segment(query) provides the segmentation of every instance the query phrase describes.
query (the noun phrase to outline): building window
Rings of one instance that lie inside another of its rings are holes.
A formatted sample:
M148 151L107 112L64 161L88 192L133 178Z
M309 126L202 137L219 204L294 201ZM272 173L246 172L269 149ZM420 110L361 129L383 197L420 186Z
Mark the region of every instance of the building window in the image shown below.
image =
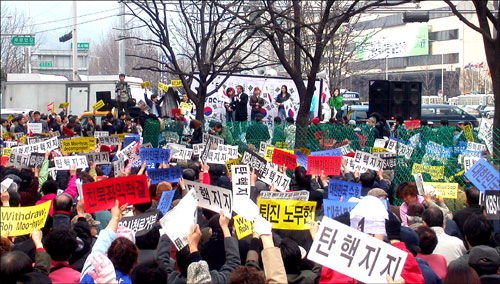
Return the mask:
M440 41L453 40L458 39L458 29L453 29L455 30L448 30L433 32L429 32L428 36L430 41Z

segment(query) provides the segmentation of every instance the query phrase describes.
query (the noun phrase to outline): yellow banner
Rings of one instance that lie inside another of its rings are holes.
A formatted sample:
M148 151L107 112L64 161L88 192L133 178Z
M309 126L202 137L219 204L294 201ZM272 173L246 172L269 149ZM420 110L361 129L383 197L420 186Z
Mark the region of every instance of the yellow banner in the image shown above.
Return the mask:
M384 152L387 150L384 148L372 147L371 149L370 147L370 151L371 153L380 152Z
M308 156L310 154L311 150L303 147L301 147L297 150L306 156Z
M171 80L171 85L175 87L182 87L183 85L182 86L182 81L180 80Z
M2 133L2 137L5 141L6 140L10 137L12 136L10 132L6 132Z
M467 141L474 142L474 138L472 133L471 126L469 125L467 125L463 127L464 134L466 138Z
M100 109L104 106L105 106L105 104L103 100L101 98L101 100L96 103L96 104L91 107L96 111Z
M167 85L160 82L158 82L158 89L162 90L166 92L168 91L168 87Z
M21 137L20 136L19 141L20 143L25 144L26 142L27 135L25 135Z
M145 89L146 88L150 88L150 86L151 86L149 81L144 81L146 82L141 83L141 88Z
M264 158L266 161L271 162L272 160L272 158L275 147L269 146L267 146L264 153Z
M2 152L2 156L4 156L9 157L11 152L12 148L3 148Z
M13 120L13 115L11 114L10 113L6 119L9 123L10 122Z
M236 233L238 240L239 240L248 236L252 234L252 231L253 221L249 221L239 215L236 215L233 217L234 221L234 225Z
M1 235L4 236L8 230L10 236L19 236L32 233L34 228L41 229L45 224L52 201L47 201L43 203L35 206L21 207L2 207L0 223L1 231Z
M316 202L312 201L282 200L262 199L258 199L259 214L273 224L273 229L300 230L305 230L309 229L311 224L315 219Z
M238 159L233 159L225 162L226 168L229 175L232 175L231 168L232 165L236 165L240 164L241 158L240 156Z
M58 108L65 109L69 106L69 102L64 102L66 103L62 103L58 106L60 107Z
M78 138L69 140L60 140L61 144L62 152L63 154L81 152L89 152L96 147L96 141L98 140L92 137L82 137Z
M444 179L444 166L425 166L418 163L414 163L412 169L412 175L419 173L426 173L430 175L432 180L437 180Z
M113 134L110 136L118 136L120 140L120 142L123 142L124 138L127 134L128 133L123 133L119 134Z
M435 195L438 195L442 197L442 198L457 199L458 187L458 183L451 183L431 182L424 182L425 187L426 186L430 186L434 187L435 191L440 193Z
M193 108L193 104L184 102L181 102L179 105L179 109L181 110L181 114L184 115L191 112Z
M277 148L284 149L288 149L288 143L286 142L276 142L276 143L275 147Z

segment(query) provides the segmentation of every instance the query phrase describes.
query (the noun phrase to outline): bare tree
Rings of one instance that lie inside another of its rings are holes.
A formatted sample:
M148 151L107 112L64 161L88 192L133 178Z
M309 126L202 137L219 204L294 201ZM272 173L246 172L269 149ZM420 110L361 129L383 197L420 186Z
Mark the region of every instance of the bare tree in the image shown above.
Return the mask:
M315 81L323 60L325 48L332 40L339 29L343 24L348 22L350 18L375 7L398 5L409 1L361 1L357 0L351 1L337 1L333 0L317 1L301 1L297 0L283 1L261 0L259 4L260 8L255 10L261 13L259 22L253 21L251 15L240 15L232 9L228 9L231 13L249 26L260 30L272 46L280 62L296 85L300 100L300 104L297 118L296 145L300 147L305 145L307 136L306 132L309 119L309 111L315 88ZM230 7L223 2L217 5L225 8ZM305 73L302 66L307 66ZM302 79L305 75L307 82ZM308 15L316 15L309 18Z
M24 34L26 25L28 25L28 20L24 15L16 10L9 9L7 6L1 5L1 13L2 17L0 30L2 35L1 40L1 46L0 50L1 54L1 80L5 81L8 73L22 73L26 60L23 54L23 49L26 47L20 46L15 46L11 44L11 40L12 36L5 36L7 35Z
M227 12L229 8L218 7L214 1L206 0L178 0L176 1L135 1L125 2L130 14L140 21L153 35L149 38L142 36L133 36L125 37L138 40L141 44L154 46L160 49L162 54L169 58L170 64L162 68L158 59L154 56L133 55L143 61L134 68L138 70L150 70L158 72L167 71L179 78L182 82L188 96L196 106L196 119L204 120L204 106L206 98L219 90L215 89L208 92L208 87L220 74L225 76L220 85L224 83L232 74L246 70L252 70L263 65L262 60L256 59L256 51L264 40L259 37L254 37L258 30L242 28L238 19ZM243 0L233 0L224 2L237 14L243 12L244 5ZM178 16L171 18L167 11L173 2ZM145 13L145 15L139 15L132 6ZM197 92L193 91L191 86L196 86Z
M427 65L426 66L421 72L418 72L418 80L422 82L422 95L427 96L429 96L438 95L432 91L435 91L435 78L436 78L435 74L431 69L430 71Z
M471 1L475 8L477 19L479 24L477 25L465 16L457 9L456 5L449 0L444 0L448 5L452 11L462 22L475 31L482 35L487 61L491 76L496 110L494 116L494 136L497 141L500 134L500 104L500 39L499 35L500 23L500 19L499 0L486 1L482 0L473 0ZM494 144L494 157L497 163L500 163L500 146Z

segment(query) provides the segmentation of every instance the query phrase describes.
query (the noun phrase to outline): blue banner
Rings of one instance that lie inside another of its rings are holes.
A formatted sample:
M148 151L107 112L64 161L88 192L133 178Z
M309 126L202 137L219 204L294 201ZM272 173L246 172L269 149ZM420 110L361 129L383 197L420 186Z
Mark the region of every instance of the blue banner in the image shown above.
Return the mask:
M341 149L337 148L334 149L319 151L312 152L308 155L311 156L342 156L342 152Z
M179 167L173 167L169 168L153 169L147 170L149 180L150 178L151 180L151 184L157 184L164 181L172 183L177 183L179 178L182 178L182 169Z
M123 148L124 148L131 143L135 141L138 142L140 142L140 135L136 134L126 134L128 135L124 136L123 143Z
M488 190L500 190L500 176L499 172L495 170L495 168L488 163L484 158L482 158L472 166L464 175L467 179L477 187L480 191L484 193Z
M327 199L323 199L323 202L324 216L331 218L333 218L343 214L346 212L350 212L358 203L357 202L353 202L341 201L343 202Z
M307 156L306 156L302 153L296 150L295 155L297 158L296 157L296 162L301 166L305 168L307 171Z
M171 190L169 191L165 191L163 192L161 197L159 200L157 207L157 209L163 213L164 216L168 211L172 202L173 198L175 194L175 190Z
M334 179L330 179L328 186L328 199L334 200L336 201L340 200L340 197L343 196L343 200L346 201L351 197L355 197L359 198L361 194L361 184L343 181Z
M146 161L147 164L154 163L164 163L162 162L168 163L170 156L170 150L168 149L152 148L143 148L139 149L139 155L142 161Z

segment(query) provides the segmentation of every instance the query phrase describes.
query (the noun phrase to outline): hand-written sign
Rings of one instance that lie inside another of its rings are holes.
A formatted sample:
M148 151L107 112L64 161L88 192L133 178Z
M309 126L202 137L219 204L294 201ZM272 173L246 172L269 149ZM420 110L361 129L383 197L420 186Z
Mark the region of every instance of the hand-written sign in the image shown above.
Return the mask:
M32 233L35 228L39 230L44 227L52 202L53 201L47 201L36 206L18 207L2 207L1 213L0 226L1 230L0 231L2 236L6 236L7 231L9 236L17 236L26 235Z
M42 125L42 123L27 123L27 129L28 133L31 132L33 134L41 134L43 130Z
M234 225L236 233L238 240L240 240L252 234L253 221L248 221L250 220L245 219L239 215L236 215L233 217L234 221Z
M190 160L193 154L193 150L192 149L184 148L179 148L181 149L177 149L177 151L173 152L172 157L173 158L179 160Z
M414 175L418 173L426 173L430 175L431 176L431 180L439 180L444 178L444 166L425 166L418 163L414 163L413 165L411 174Z
M196 193L198 201L198 206L211 210L218 213L222 210L226 216L231 216L232 212L232 194L231 190L215 186L207 185L191 181L185 180L185 185L188 190L194 189Z
M146 175L131 175L131 176L106 179L98 182L86 183L82 185L82 189L84 197L85 211L87 213L91 213L112 208L117 200L122 204L128 203L129 205L145 203L150 201L149 187L148 187Z
M232 183L233 199L240 198L240 197L245 198L250 198L250 167L247 165L231 165L232 179Z
M201 155L202 152L205 146L205 144L201 143L197 144L194 144L192 145L193 149L193 154L198 156Z
M484 192L485 198L485 199L483 203L484 207L485 207L486 217L491 220L499 220L500 218L500 191L498 190L488 190Z
M479 129L478 138L483 140L485 143L489 152L490 152L491 155L493 152L493 129L492 124L488 123L485 119L482 119L480 125Z
M394 279L398 279L404 266L408 253L371 236L327 217L323 217L321 224L310 249L307 258L310 260L365 283L387 283L386 276L388 274Z
M242 156L241 160L241 164L249 165L251 169L255 170L256 175L260 177L262 177L264 170L265 169L267 165L267 161L255 153L245 149Z
M464 175L483 193L487 190L498 190L500 187L500 176L499 172L494 169L486 160L482 158L471 167Z
M323 199L323 202L324 216L331 218L334 218L352 210L358 203L357 202L339 201L332 200L328 199Z
M228 153L223 151L217 150L209 150L206 157L206 163L218 164L225 165L225 163L229 160Z
M309 229L312 222L314 222L315 216L316 202L312 201L282 200L258 199L259 214L273 224L273 229L300 230L304 230Z
M328 199L334 200L336 201L340 200L341 195L346 202L350 197L355 197L359 198L361 194L361 184L344 181L334 179L330 179L328 185Z
M85 153L84 156L86 156L89 163L93 162L96 165L110 164L109 156L109 152L91 152L89 153Z
M260 192L260 198L263 199L284 200L291 200L308 201L309 199L309 192L305 190L300 190L302 191L284 192L280 192L264 191Z
M144 213L136 216L124 217L121 220L118 224L118 226L122 226L126 227L130 229L134 232L136 236L140 236L145 234L151 230L157 222L158 216L158 212Z
M166 191L162 192L162 194L158 202L157 209L163 213L165 215L168 211L170 208L175 192L174 190L169 190L171 191Z
M139 156L141 157L142 161L146 161L147 164L154 163L154 164L159 163L159 164L164 163L162 162L168 163L170 156L170 150L166 149L154 148L141 148L143 149L139 149Z
M396 154L394 153L385 152L382 152L378 153L373 153L373 155L380 158L384 160L383 170L391 170L395 168L396 164Z
M136 151L137 142L133 142L121 150L117 152L115 156L119 159L117 160L123 161L128 160ZM142 150L141 148L140 150Z
M482 152L487 151L487 148L485 144L478 143L472 142L467 142L467 146L466 150L471 151L478 151Z
M231 159L237 159L238 157L238 146L235 146L220 144L217 145L217 150L224 152L227 152L228 158Z
M428 186L432 186L435 190L435 194L441 196L442 198L457 199L458 189L458 183L450 183L430 182L424 182L424 188Z
M272 157L272 162L278 165L285 165L288 169L295 170L297 164L295 155L278 149L274 149Z
M220 137L214 135L206 134L208 133L203 133L202 138L202 143L205 144L209 143L220 144L224 144L224 139Z
M332 156L307 156L307 174L312 175L320 175L322 172L326 175L340 175L341 164L342 162L342 157Z
M469 125L465 125L463 128L463 132L467 141L474 142L474 138L472 133L471 126Z
M11 151L8 161L9 165L14 167L27 168L29 167L29 160L30 156L27 154L22 154L16 153L13 151Z
M57 170L69 170L72 166L76 166L77 169L83 169L88 168L88 164L87 159L85 156L67 156L63 157L55 157L54 159L54 163Z
M171 167L169 168L151 169L147 170L149 180L150 178L151 180L151 184L157 184L164 181L171 183L177 183L179 178L182 178L182 169L179 167Z

